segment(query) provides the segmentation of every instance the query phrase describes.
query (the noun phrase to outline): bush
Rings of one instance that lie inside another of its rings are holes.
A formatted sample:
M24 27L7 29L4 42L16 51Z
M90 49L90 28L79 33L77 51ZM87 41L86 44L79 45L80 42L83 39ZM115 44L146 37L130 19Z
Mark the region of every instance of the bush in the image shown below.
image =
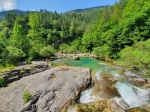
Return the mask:
M4 77L0 76L0 87L5 87L7 85L4 79Z
M25 91L23 94L24 103L27 103L31 98L31 93L29 91Z
M37 48L33 46L30 50L29 48L29 57L33 58L31 59L36 59L40 57L39 54L40 48Z
M121 51L120 54L120 60L124 62L124 64L123 62L124 66L128 67L133 70L138 70L143 72L142 74L148 75L147 77L150 77L149 75L147 74L150 74L150 57L149 59L150 53L150 39L146 41L143 41L139 42L132 46L128 46Z
M68 49L70 48L70 45L66 44L63 44L59 46L59 51L64 53L68 53Z
M26 63L29 64L31 64L32 58L30 57L26 59Z
M107 59L110 53L109 51L109 47L106 45L103 46L94 48L92 52L92 53L96 55L101 59Z
M48 47L43 47L40 51L40 56L45 57L43 58L47 58L54 55L55 54L55 50L50 46L46 46Z
M8 46L7 48L8 52L7 59L8 59L10 63L16 63L17 62L22 58L26 56L24 52L20 49L16 48L17 47Z
M11 64L2 64L4 65L0 65L0 73L4 73L13 69L14 69L15 66Z

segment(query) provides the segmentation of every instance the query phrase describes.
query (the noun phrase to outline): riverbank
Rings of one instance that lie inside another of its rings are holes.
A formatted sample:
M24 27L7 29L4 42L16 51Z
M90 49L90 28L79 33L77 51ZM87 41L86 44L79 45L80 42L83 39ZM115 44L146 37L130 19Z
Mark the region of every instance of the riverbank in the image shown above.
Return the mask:
M77 67L72 67L60 66L58 67L50 67L46 70L42 71L36 71L40 73L35 73L31 75L29 74L25 76L20 79L10 83L7 87L0 88L0 112L22 112L30 110L30 111L39 112L45 112L49 111L54 112L64 112L69 104L72 103L76 102L76 100L78 100L80 93L87 88L90 84L91 78L90 74L91 72L89 68ZM23 94L27 91L31 94L31 98L30 98L28 103L24 103ZM38 69L43 69L39 66L38 68L36 65L36 69L34 66L34 71ZM22 68L23 70L22 66L20 69Z
M92 102L99 101L99 100L104 101L107 99L114 99L121 108L122 106L122 110L127 110L136 107L140 107L143 105L148 104L149 100L147 97L150 93L149 92L149 87L139 87L139 84L145 85L147 82L147 80L133 73L128 71L128 72L118 66L110 66L110 64L104 63L98 60L89 58L87 57L81 57L80 60L75 61L71 58L67 58L59 59L51 62L55 65L59 65L76 66L87 66L91 68L93 72L93 69L97 70L97 71L92 79L93 85L85 91L81 93L80 99L77 105L81 103L80 110L82 110L82 107L87 107L88 103ZM143 104L141 101L141 97L144 102ZM134 80L134 84L130 83ZM75 110L78 110L79 108L75 108ZM82 103L86 103L85 105ZM126 95L129 94L131 95ZM137 111L132 111L135 112Z
M101 106L101 102L109 101L113 99L114 102L116 102L119 108L118 107L119 110L121 106L122 111L135 107L135 106L140 107L143 105L147 105L149 92L148 85L145 89L145 87L139 87L138 83L139 84L142 84L147 83L147 80L141 78L131 72L123 71L123 75L119 70L123 70L120 67L107 64L95 59L90 58L86 57L80 57L80 60L75 61L72 57L70 58L65 58L59 59L52 61L53 65L60 65L55 67L50 65L49 69L40 73L32 74L32 75L27 75L26 77L22 77L21 79L9 84L8 89L13 83L13 86L15 82L19 82L21 80L28 79L32 82L30 86L32 89L31 85L33 84L35 88L36 88L34 84L38 85L43 88L50 88L46 85L50 83L51 79L56 80L57 78L57 83L59 83L64 82L61 80L72 80L72 78L76 82L72 82L66 83L70 86L71 84L72 91L77 90L73 88L75 83L79 83L80 79L76 80L75 79L80 75L84 74L83 70L82 69L86 70L86 67L91 68L92 72L94 69L96 72L92 79L92 85L89 83L81 89L79 90L82 90L74 93L78 93L74 100L69 101L63 109L67 109L67 107L72 101L72 104L77 103L77 106L80 102L81 103L80 108L81 111L83 107L91 108L91 101L92 103L93 101L92 105L97 105L93 103L97 100ZM27 107L23 107L24 109L28 109L33 104L34 106L34 98L37 100L40 93L38 92L39 93L35 94L33 98ZM55 86L55 84L51 84L53 89L58 89L58 91L62 91L63 88L58 88L62 85ZM40 79L39 78L47 77L48 76L42 74L45 74L50 75L48 80L44 82ZM56 76L55 72L62 73L60 77ZM106 105L102 106L97 108L97 109L105 107L109 107L109 105ZM35 68L42 69L41 63L39 67L33 67ZM28 80L27 83L21 84L25 87L27 86ZM33 77L34 74L34 78L33 80L28 78L29 77ZM53 70L55 71L51 74L50 70L54 69ZM138 100L142 98L143 103L141 106L141 100ZM76 74L71 77L71 79L70 74ZM45 84L42 87L41 82ZM50 102L54 100L50 98ZM81 79L82 80L81 82L87 81ZM16 91L19 86L16 86ZM38 79L39 83L35 81ZM90 81L91 79L91 75L87 75L90 76ZM50 71L47 74L46 71ZM39 90L43 91L45 90L41 89ZM84 105L83 102L87 104ZM131 83L134 81L134 84ZM65 100L68 97L66 96ZM86 78L86 74L84 77ZM126 94L130 94L130 96L128 95ZM136 112L138 111L134 111L132 112ZM47 64L49 63L44 62ZM118 97L115 99L113 98ZM135 83L136 81L137 85ZM43 112L45 112L44 109ZM63 66L66 65L68 66ZM69 67L72 66L74 67ZM75 69L70 69L73 68ZM50 92L49 90L48 93Z

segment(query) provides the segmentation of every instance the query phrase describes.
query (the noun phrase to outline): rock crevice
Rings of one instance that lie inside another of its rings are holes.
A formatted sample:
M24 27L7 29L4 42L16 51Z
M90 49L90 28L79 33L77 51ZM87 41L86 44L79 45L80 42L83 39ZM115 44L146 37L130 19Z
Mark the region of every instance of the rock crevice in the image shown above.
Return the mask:
M90 83L91 79L90 73L91 73L89 68L70 67L66 67L66 69L64 69L64 65L63 67L58 67L52 68L43 72L34 74L26 77L21 78L21 79L10 84L8 87L0 89L0 105L1 109L0 112L58 112L66 110L67 105L76 100L79 96L81 91L87 88L87 87ZM24 104L23 99L23 91L30 91L32 96L30 100L27 104ZM9 92L10 93L12 94L10 96ZM5 105L5 109L3 105Z

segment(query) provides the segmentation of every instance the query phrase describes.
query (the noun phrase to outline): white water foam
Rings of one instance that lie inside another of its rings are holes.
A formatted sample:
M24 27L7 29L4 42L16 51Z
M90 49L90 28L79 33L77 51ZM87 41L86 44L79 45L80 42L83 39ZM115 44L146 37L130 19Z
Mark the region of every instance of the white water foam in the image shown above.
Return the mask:
M88 103L96 101L103 100L100 98L95 96L91 96L91 95L93 88L89 88L91 89L88 89L81 93L80 99L80 103Z
M129 106L131 108L137 107L145 105L147 105L149 100L150 100L150 89L142 89L127 83L117 82L116 87L122 98Z

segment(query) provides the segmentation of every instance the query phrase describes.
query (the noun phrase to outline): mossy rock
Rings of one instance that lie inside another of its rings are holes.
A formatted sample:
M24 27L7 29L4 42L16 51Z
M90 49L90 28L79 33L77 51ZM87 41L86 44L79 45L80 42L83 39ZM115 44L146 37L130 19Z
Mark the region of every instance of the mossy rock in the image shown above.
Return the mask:
M112 112L114 111L111 110L113 105L113 109L115 106L114 112L117 112L115 111L125 112L117 105L116 101L114 104L114 101L108 100L101 100L103 101L98 101L86 104L76 104L69 107L70 109L68 110L75 110L76 108L77 112Z

